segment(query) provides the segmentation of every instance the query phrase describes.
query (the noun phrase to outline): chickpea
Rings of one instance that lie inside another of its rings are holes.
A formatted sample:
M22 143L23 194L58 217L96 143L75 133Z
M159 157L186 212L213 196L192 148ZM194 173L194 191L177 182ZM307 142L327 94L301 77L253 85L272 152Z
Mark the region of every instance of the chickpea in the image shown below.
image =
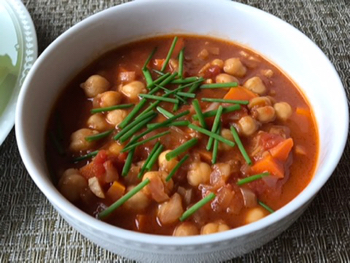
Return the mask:
M222 129L221 132L221 136L228 140L233 141L234 141L233 135L232 134L230 130L228 129ZM219 145L219 150L222 150L227 151L233 148L228 145L224 143L220 142Z
M213 223L209 223L205 225L201 228L201 230L200 234L203 235L216 233L226 231L230 229L226 224L219 222L220 223L214 222Z
M109 128L109 124L106 121L103 115L104 114L98 113L96 114L91 115L87 121L87 124L89 128L99 131L104 131L108 129Z
M181 196L177 193L175 193L171 198L170 200L159 205L158 210L158 218L162 225L172 224L173 223L177 221L179 217L183 214L184 210L182 206L182 201Z
M173 233L173 236L189 236L198 235L199 233L199 232L196 226L192 223L188 222L184 222L176 227Z
M249 79L242 85L246 88L260 95L263 95L265 92L266 94L267 89L263 82L260 78L261 77L253 77Z
M132 100L136 100L141 93L146 93L145 83L138 81L133 81L121 87L121 92L126 96Z
M80 199L80 195L88 185L87 181L84 177L80 175L78 170L76 169L69 169L65 171L60 179L58 184L58 188L62 195L66 197L69 201L74 202L78 201Z
M233 76L225 73L221 73L216 76L216 83L223 83L234 82L238 82L237 78L236 78Z
M127 112L126 110L116 109L118 110L109 111L107 115L107 121L111 124L116 126L120 124L125 118L127 116Z
M125 202L123 206L128 209L134 211L139 212L137 211L142 211L147 208L147 207L150 203L150 199L141 191L140 191L137 193ZM130 186L127 188L127 192L131 191L135 186Z
M245 136L249 136L253 134L253 133L257 131L258 127L258 126L255 120L250 116L243 116L238 122L240 129L241 134Z
M177 164L178 162L177 158L174 158L169 161L166 160L166 157L165 157L168 152L171 152L171 150L168 150L161 153L158 158L158 162L160 170L161 170L165 171L169 173Z
M256 109L255 109L258 114L258 120L262 123L266 123L274 121L276 117L275 109L271 106L263 106L265 107L260 107Z
M196 162L191 165L189 170L187 174L188 183L193 186L197 186L201 184L205 184L209 182L210 180L211 168L207 163L203 162Z
M70 139L71 139L70 145L69 147L71 151L77 152L90 149L93 145L94 144L93 142L89 142L85 140L85 137L93 135L98 133L97 131L90 129L84 128L79 130L78 130L73 133L72 134Z
M117 155L119 155L121 151L124 147L117 142L113 142L109 147L109 151L114 154Z
M292 115L292 109L290 105L286 102L279 102L275 104L274 105L274 110L275 108L277 118L282 120L285 121Z
M271 106L272 102L271 104L271 99L268 97L264 96L260 97L260 96L258 97L252 98L249 103L248 106L249 110L250 109L257 107L267 106Z
M239 77L243 77L246 73L247 69L246 68L242 63L239 58L230 58L226 60L225 60L223 69L226 73Z
M263 208L259 207L254 207L256 208L251 208L247 213L245 219L245 223L247 224L252 223L261 219L266 216L266 213Z
M173 181L171 180L170 179L167 183L165 180L168 174L166 172L158 171L152 171L145 173L142 180L145 181L143 180L149 179L150 183L143 188L142 190L144 194L145 194L159 203L162 202L169 200L169 196L168 195L171 190L173 187Z
M211 65L216 66L217 66L222 69L224 65L224 64L223 60L219 59L215 59L211 62Z
M99 106L103 108L104 107L108 107L112 106L117 105L121 102L122 96L120 92L116 91L107 91L103 93L98 95L98 96L100 100Z
M91 75L86 81L80 85L84 90L86 96L91 98L96 96L101 93L107 91L110 87L110 83L103 77L99 75Z

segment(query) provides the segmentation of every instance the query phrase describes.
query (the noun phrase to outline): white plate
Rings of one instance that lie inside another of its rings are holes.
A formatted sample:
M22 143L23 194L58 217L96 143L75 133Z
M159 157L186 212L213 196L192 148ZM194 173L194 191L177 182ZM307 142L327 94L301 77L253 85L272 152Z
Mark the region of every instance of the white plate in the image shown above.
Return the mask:
M0 0L0 87L0 146L5 139L14 125L15 112L18 94L22 84L29 70L37 57L37 40L34 26L30 16L27 10L20 0Z

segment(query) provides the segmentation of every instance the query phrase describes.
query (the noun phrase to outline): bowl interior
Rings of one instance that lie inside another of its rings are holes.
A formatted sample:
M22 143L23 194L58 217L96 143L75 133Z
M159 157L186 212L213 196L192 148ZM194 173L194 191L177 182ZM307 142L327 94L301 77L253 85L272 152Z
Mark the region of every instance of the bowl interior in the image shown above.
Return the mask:
M230 231L232 236L239 235L265 226L286 216L308 201L319 190L329 177L339 160L342 153L347 135L348 121L348 112L345 93L339 78L332 65L318 47L296 29L284 22L262 11L240 4L227 1L184 1L174 0L166 1L149 0L129 3L104 11L89 18L78 24L66 32L50 45L39 58L30 72L24 84L20 95L16 121L16 131L19 148L24 162L34 181L53 204L63 210L78 211L58 193L49 178L44 151L44 140L46 123L52 107L58 95L72 77L100 55L110 49L125 43L150 36L179 33L184 34L207 35L237 42L254 50L278 66L298 85L309 101L314 111L319 130L320 142L320 152L317 170L311 183L299 196L283 208L272 215L253 224ZM100 227L116 233L120 230L88 217L81 216L86 220ZM153 242L163 242L167 239L171 242L185 245L183 241L175 241L169 237L162 237ZM193 240L201 242L202 238ZM208 240L213 237L204 237Z

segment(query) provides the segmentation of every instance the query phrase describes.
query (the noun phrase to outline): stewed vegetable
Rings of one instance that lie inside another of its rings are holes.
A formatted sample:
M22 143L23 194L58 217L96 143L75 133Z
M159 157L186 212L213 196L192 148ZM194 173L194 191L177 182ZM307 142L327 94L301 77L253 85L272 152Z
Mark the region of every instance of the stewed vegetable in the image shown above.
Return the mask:
M298 89L281 71L254 52L235 44L205 37L177 36L169 36L149 39L125 45L104 55L84 70L69 83L52 112L47 131L47 160L61 193L80 208L95 217L120 227L146 233L180 236L211 234L232 229L262 219L282 207L302 191L313 176L318 152L318 140L316 127L310 106Z

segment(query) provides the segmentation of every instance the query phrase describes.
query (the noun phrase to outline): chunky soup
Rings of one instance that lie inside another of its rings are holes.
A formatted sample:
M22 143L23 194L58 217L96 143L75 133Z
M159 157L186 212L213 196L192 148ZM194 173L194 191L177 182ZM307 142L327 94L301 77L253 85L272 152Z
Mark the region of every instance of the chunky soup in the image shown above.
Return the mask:
M206 37L166 36L139 41L118 48L104 55L85 69L69 83L55 105L48 124L46 149L48 164L56 180L59 191L69 200L87 213L121 228L147 233L180 236L216 233L248 224L267 216L288 203L304 189L312 178L316 166L318 151L318 135L312 111L300 91L279 69L257 54L236 44Z

